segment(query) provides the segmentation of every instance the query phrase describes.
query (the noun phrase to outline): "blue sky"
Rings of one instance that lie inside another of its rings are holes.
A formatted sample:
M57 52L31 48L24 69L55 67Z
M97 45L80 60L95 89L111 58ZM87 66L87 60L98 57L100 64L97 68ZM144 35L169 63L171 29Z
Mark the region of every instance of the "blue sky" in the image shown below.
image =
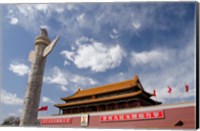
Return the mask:
M40 112L39 116L57 114L59 110L52 105L59 103L64 103L59 98L71 95L76 92L78 88L85 89L120 81L132 79L134 75L138 75L146 91L151 92L155 89L157 92L157 97L152 98L167 103L195 101L196 84L195 72L196 66L195 61L196 57L195 14L195 2L158 3L144 3L106 3L46 4L18 4L2 5L2 38L3 44L1 45L3 50L2 54L3 58L2 77L1 97L2 113L1 120L10 115L15 115L20 116L28 77L28 73L31 65L28 59L29 52L34 49L34 40L36 36L40 34L40 27L46 27L48 31L51 41L59 34L60 39L52 52L47 59L41 96L40 106L48 105L50 109L46 112ZM190 89L188 93L183 92L185 83L189 84ZM172 94L167 94L167 89L168 85L172 86Z

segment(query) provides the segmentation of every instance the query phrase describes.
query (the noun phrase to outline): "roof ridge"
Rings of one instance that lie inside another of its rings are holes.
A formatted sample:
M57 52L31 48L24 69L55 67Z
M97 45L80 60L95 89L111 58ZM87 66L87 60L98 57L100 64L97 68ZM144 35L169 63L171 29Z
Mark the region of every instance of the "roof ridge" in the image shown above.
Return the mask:
M115 85L120 83L124 83L130 81L135 81L139 80L138 77L138 75L136 75L132 78L134 79L130 79L118 82L114 82L109 84L107 84L100 86L94 87L96 88L93 87L82 90L80 88L80 91L88 91L88 90L100 88L112 85Z
M79 91L86 91L90 90L104 87L112 85L115 85L120 83L124 83L129 81L133 81L133 79L128 79L130 80L121 81L116 83L112 83L101 86L98 86L94 88L94 87L89 88L82 90Z
M76 96L78 93L85 93L85 92L98 90L102 88L103 89L105 89L111 86L112 86L125 83L129 82L132 83L137 83L135 82L139 81L139 79L138 75L135 75L133 78L133 79L126 80L122 81L109 84L103 85L104 86L92 87L87 89L81 90L80 87L77 91L77 93L76 91L73 95L61 98L63 100L67 100L68 99L69 101L70 97ZM142 87L141 89L143 90ZM131 83L130 85L132 85Z
M73 94L69 96L61 98L63 100L66 98L71 97L79 93L81 90L79 87L78 90Z

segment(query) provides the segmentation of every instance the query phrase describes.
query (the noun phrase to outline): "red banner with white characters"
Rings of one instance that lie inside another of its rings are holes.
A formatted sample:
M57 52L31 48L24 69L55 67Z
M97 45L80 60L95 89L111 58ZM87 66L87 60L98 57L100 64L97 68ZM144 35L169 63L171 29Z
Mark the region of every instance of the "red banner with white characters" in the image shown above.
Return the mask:
M46 118L44 119L40 119L39 118L40 124L44 125L42 124L68 124L72 123L72 118Z
M159 119L164 118L164 114L162 110L158 110L160 111L154 111L138 112L131 113L121 114L105 115L100 116L100 121L102 122L117 121L124 121L135 120L150 119Z

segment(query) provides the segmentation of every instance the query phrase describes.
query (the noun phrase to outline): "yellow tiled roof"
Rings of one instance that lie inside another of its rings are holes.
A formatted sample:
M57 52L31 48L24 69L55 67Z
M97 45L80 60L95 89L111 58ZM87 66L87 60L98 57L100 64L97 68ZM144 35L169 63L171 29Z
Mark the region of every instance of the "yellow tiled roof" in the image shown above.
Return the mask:
M93 99L82 101L73 102L61 104L57 104L54 106L59 107L63 107L72 106L86 104L94 103L99 102L103 102L101 101L105 102L107 101L114 100L124 98L132 97L136 96L143 93L142 92L141 90L139 91L134 92L127 94L123 94L114 96L106 97L95 99Z
M72 96L61 98L63 100L69 100L73 99L78 98L89 96L100 94L107 93L111 92L116 91L122 90L130 88L134 86L138 83L140 84L138 76L136 75L133 79L120 82L106 85L97 87L96 88L92 88L84 90L80 90L80 89L74 94Z
M80 90L80 89L74 94L71 96L66 97L62 98L61 99L67 102L63 104L56 104L55 106L59 108L70 106L74 106L77 105L94 103L99 102L105 102L111 100L115 100L120 99L137 96L138 95L143 94L148 97L152 96L152 94L145 91L142 86L139 80L139 78L136 74L133 79L120 82L97 87L96 88L92 88L84 90ZM88 97L86 96L94 96L99 94L110 93L117 91L122 91L126 89L132 88L136 88L135 87L139 88L139 90L135 92L131 92L126 94L122 94L104 97L100 98L96 98L92 99L92 97L91 98L91 99L79 101L69 101L71 100L75 100L81 98Z

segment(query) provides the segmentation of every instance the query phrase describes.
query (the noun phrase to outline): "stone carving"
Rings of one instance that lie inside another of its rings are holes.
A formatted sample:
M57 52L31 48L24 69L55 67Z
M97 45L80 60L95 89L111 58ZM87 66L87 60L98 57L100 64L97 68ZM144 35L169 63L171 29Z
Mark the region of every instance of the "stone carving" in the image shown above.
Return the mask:
M48 37L48 33L46 29L45 28L41 28L41 32L40 36L36 37L35 42L35 50L30 52L29 56L29 60L31 63L31 69L29 75L27 86L27 88L24 100L24 107L22 116L20 122L20 126L33 126L37 125L37 118L41 91L43 79L44 70L46 61L46 58L48 55L53 49L59 39L58 35L52 42L51 42Z
M40 28L41 30L41 36L43 36L48 37L48 33L46 29L44 28Z
M30 51L28 60L30 60L28 61L32 63L35 59L35 51L33 49L32 51Z
M59 39L58 35L45 49L43 55L43 57L46 57L52 50L56 44Z

